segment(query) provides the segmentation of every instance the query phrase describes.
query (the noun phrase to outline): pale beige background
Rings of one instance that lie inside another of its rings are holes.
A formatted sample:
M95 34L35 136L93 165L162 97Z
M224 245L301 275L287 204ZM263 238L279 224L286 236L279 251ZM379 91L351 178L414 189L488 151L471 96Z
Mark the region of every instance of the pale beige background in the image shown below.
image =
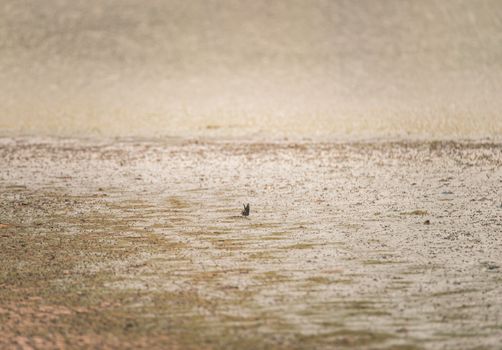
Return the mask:
M403 137L461 138L496 137L502 134L502 2L494 0L462 1L263 1L208 1L56 0L38 1L0 0L0 133L6 135L21 134L139 136L203 136L264 138L291 137Z

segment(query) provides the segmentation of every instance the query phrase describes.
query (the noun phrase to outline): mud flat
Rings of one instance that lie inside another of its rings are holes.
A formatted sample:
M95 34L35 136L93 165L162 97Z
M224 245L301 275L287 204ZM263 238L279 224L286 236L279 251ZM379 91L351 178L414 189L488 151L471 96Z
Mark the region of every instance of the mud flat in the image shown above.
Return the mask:
M502 143L490 142L413 142L275 143L194 141L90 140L36 138L1 138L0 149L0 348L113 348L366 349L497 349L502 342ZM243 203L252 204L249 218L239 216Z

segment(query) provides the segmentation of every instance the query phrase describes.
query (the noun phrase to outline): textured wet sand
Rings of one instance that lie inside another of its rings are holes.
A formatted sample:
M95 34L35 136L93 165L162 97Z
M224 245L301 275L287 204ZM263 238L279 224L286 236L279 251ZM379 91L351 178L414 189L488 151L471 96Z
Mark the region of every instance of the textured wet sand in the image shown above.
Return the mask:
M156 347L181 348L276 348L475 349L497 349L502 341L502 144L486 142L235 143L229 142L0 138L0 332L0 347L64 348L77 345L92 348ZM251 203L251 217L240 217L242 203Z

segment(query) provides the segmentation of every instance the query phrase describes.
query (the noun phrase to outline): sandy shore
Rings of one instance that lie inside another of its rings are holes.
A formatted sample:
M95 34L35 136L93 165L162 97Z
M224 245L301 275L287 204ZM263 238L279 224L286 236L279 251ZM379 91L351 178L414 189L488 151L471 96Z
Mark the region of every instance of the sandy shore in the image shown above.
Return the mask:
M489 142L247 143L225 142L1 138L0 145L0 348L9 348L193 348L246 348L455 349L498 349L502 341L502 144ZM240 217L243 202L252 204L250 218Z

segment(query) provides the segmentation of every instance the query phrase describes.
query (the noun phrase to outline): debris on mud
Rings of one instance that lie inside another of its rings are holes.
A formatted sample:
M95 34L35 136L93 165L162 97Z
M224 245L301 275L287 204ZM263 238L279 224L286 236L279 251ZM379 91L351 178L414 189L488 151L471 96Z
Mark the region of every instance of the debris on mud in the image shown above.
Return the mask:
M428 142L392 142L304 143L299 147L278 143L100 140L21 139L0 138L0 219L3 225L0 235L0 322L2 329L0 348L17 348L21 342L33 348L67 348L76 343L88 348L174 348L252 349L275 348L356 349L421 349L425 341L428 348L476 348L497 349L500 342L500 269L501 260L499 195L502 191L502 145L495 143L445 143L431 150ZM260 220L245 220L236 210L236 197L259 206ZM444 201L435 184L453 173L458 174L447 186L456 194ZM430 224L432 218L435 227L426 230L421 224ZM488 201L470 201L474 196Z

